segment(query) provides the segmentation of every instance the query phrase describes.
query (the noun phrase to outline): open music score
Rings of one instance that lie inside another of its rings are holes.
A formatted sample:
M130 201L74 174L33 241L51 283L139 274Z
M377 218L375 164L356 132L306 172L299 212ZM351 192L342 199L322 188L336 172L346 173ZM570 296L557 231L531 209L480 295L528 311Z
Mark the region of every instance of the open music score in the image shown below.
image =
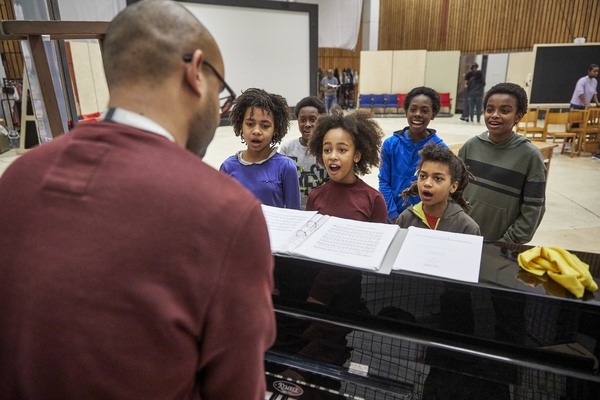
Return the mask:
M324 262L335 265L365 270L383 274L390 274L392 269L412 272L469 282L478 282L483 242L483 237L414 227L402 229L395 225L358 221L322 215L314 211L302 211L266 206L262 206L269 231L272 253L278 255Z
M269 230L272 252L276 254L326 262L331 264L367 270L387 274L391 272L391 263L386 263L382 269L383 262L390 246L399 233L400 229L397 225L364 222L322 215L315 212L294 210L272 207L263 205L263 211Z

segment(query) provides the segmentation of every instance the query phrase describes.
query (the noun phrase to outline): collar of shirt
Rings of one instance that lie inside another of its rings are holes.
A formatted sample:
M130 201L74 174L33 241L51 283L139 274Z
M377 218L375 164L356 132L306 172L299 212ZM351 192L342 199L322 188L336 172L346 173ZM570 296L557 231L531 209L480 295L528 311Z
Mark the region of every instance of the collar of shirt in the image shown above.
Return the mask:
M249 166L250 165L257 164L261 164L267 161L272 158L276 153L277 155L277 148L273 148L270 154L266 159L256 162L250 162L243 159L243 156L244 150L241 150L236 153L239 162L243 165Z
M175 142L174 137L164 128L150 119L140 114L120 108L111 108L106 111L101 120L108 121L130 126L136 128L153 133L166 138L172 142Z

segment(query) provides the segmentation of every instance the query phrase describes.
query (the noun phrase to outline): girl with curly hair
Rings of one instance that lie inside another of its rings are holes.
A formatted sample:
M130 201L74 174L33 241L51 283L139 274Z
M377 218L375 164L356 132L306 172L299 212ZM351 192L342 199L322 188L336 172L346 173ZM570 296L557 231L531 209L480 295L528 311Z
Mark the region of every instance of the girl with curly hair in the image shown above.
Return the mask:
M230 116L230 121L236 136L240 136L242 143L246 144L247 148L226 159L219 169L233 177L248 189L265 205L286 208L301 209L301 203L298 177L295 164L291 159L278 153L275 146L279 143L288 132L290 121L290 115L287 101L282 96L269 93L261 89L251 88L243 92L235 101Z
M310 152L316 156L318 163L324 166L327 171L330 181L314 189L309 196L306 209L319 211L319 213L338 217L371 222L387 222L387 209L382 194L367 184L357 176L369 173L371 167L378 167L380 159L379 155L383 136L383 132L370 113L360 110L344 115L343 111L339 110L319 118L309 143Z

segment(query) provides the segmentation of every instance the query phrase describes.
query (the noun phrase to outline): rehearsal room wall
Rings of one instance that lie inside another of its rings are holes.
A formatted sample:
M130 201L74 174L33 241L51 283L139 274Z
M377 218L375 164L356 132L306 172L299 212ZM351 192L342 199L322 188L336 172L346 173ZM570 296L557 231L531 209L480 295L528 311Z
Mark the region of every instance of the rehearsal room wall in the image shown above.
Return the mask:
M510 53L509 58L506 80L508 82L517 84L524 88L529 98L530 96L532 73L534 65L534 56L533 52L516 52L514 53Z
M393 63L393 51L362 51L360 55L360 66L361 70L360 81L360 93L367 94L375 94L394 93L392 87Z
M193 2L182 2L185 6L203 22L219 44L226 68L226 78L228 83L237 94L251 87L256 87L280 94L286 98L289 104L295 104L303 97L316 93L316 88L311 87L311 38L309 13L289 10L246 7L240 6L243 2L222 2L226 4L205 4ZM318 44L314 42L314 62L316 63ZM304 5L304 7L317 10L317 5ZM259 29L247 29L242 27L255 28ZM316 64L314 68L316 80ZM226 3L236 3L236 6Z
M499 83L506 82L507 69L508 65L508 60L509 56L508 53L497 53L493 54L489 54L487 60L487 66L485 75L486 85L484 90L487 92L491 87Z
M362 51L360 67L362 73L359 87L360 93L367 94L406 93L415 87L424 85L425 81L425 69L427 58L425 50L412 50L408 51Z
M391 89L392 87L392 93L406 93L415 87L424 85L425 81L426 50L402 50L402 51L393 51L393 71ZM375 71L371 71L371 73L375 73Z
M434 89L440 93L450 92L452 108L451 112L453 112L457 92L456 83L460 62L460 51L428 51L426 55L425 85Z
M362 73L360 85L360 94L407 93L415 87L426 85L438 91L450 93L453 100L456 96L456 82L460 60L460 51L452 51L430 52L423 50L407 50L403 51L361 51L361 61L360 66Z
M99 45L97 41L70 41L68 45L70 49L71 59L74 75L72 78L79 106L79 115L92 114L106 109L109 98L109 94L103 67L101 54Z

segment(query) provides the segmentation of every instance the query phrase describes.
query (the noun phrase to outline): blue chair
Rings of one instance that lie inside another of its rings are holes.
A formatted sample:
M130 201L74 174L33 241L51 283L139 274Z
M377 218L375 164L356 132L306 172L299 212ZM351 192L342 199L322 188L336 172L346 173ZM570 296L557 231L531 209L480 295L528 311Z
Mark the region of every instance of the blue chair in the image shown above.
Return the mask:
M373 97L373 102L372 107L375 108L383 108L385 112L386 103L385 102L385 95L383 94L374 94Z
M372 109L373 105L373 95L371 94L359 94L359 108L367 108Z
M391 109L393 109L393 112L396 113L398 112L398 107L399 107L398 103L397 94L384 94L385 98L386 110Z

